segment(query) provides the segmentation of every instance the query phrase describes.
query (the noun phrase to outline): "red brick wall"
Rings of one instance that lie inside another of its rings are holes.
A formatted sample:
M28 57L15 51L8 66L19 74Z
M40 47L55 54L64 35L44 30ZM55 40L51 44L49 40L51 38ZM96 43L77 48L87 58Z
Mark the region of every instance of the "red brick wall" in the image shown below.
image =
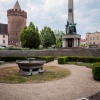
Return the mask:
M20 47L20 33L22 30L26 25L27 13L23 11L20 11L12 9L13 10L9 10L7 11L8 21L8 35L9 33L8 41L9 39L8 44L10 45L14 45L15 47L17 42L18 43Z

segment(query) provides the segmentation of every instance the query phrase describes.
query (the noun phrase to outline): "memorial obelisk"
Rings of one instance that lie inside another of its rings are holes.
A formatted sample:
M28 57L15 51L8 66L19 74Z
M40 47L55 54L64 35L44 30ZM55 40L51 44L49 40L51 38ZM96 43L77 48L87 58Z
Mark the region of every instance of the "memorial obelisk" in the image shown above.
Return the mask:
M73 4L73 0L69 0L68 3L68 22L70 23L74 23L74 13Z
M79 47L80 45L80 41L81 35L77 34L76 28L76 24L74 22L74 9L73 0L68 0L68 16L67 25L65 25L66 29L66 35L63 35L62 38L62 44L63 42L62 46L63 48L70 47Z

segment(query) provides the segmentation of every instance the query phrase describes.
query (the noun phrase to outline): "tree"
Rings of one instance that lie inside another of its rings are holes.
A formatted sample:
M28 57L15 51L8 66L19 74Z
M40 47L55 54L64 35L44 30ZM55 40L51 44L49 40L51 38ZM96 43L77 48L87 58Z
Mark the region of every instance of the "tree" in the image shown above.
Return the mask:
M41 42L44 48L45 46L46 48L56 44L56 39L54 33L51 29L50 27L45 26L43 30L42 28L41 35Z
M35 26L31 21L29 25L29 26L24 28L20 34L20 39L22 47L31 48L35 48L35 49L39 47L40 43L41 43L39 34L37 26L36 28Z
M65 32L61 31L57 30L59 31L54 31L56 39L56 47L62 47L62 35L64 35L64 33Z

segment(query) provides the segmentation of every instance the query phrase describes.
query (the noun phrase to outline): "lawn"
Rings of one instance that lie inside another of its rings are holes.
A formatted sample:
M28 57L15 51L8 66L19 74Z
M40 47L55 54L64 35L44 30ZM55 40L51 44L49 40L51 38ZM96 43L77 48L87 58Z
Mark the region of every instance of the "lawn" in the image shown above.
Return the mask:
M61 79L70 75L70 71L64 68L53 66L44 66L44 73L42 74L37 74L30 76L23 76L19 74L19 70L17 66L13 66L15 67L0 68L0 82L3 83L38 83L43 82L56 80Z

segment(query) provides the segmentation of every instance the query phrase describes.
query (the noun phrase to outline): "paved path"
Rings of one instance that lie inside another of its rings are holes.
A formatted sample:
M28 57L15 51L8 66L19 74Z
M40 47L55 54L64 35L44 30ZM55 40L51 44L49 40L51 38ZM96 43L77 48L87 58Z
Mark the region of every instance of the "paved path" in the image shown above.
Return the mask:
M96 93L100 91L100 82L97 82L92 79L92 74L91 69L74 65L58 65L56 61L52 62L45 65L53 65L63 67L69 69L71 71L71 75L70 76L60 80L48 82L42 83L21 84L8 84L0 83L0 100L74 100L80 98L87 97ZM5 65L1 65L0 67L2 67Z

